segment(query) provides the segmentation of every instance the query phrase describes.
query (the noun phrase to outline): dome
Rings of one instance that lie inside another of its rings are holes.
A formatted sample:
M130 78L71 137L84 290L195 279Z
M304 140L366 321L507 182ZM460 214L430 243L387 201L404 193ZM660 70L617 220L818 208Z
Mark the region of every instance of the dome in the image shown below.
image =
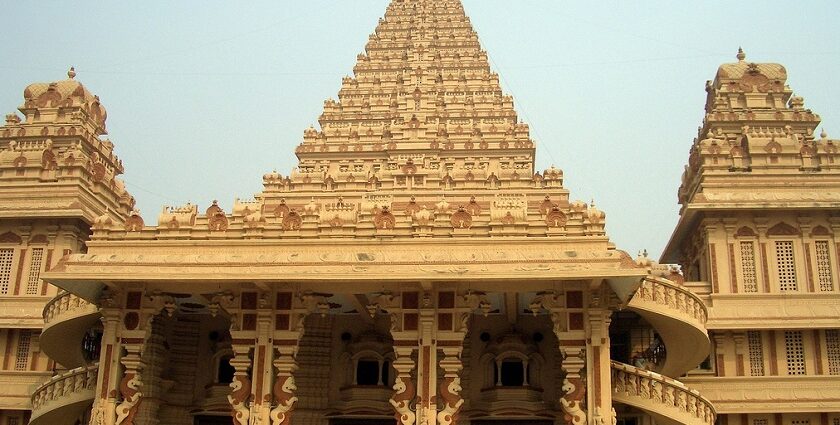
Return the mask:
M27 86L23 92L24 104L21 109L38 108L78 107L86 111L96 123L104 129L104 124L107 117L107 112L100 102L99 98L88 90L79 82L74 79L76 74L74 68L71 67L67 74L69 79L47 83L34 83Z
M776 63L754 63L745 61L746 56L740 48L737 56L738 62L723 64L719 67L716 76L716 81L721 82L725 80L740 80L746 75L754 75L759 74L764 76L769 80L778 80L784 83L787 78L787 71L783 65Z

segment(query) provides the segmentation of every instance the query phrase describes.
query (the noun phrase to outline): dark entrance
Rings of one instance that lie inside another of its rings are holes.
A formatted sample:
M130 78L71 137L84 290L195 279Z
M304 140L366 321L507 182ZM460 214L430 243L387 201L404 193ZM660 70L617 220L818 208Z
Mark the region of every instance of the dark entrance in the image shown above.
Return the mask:
M233 419L230 415L222 416L217 416L202 415L194 417L194 425L233 425Z

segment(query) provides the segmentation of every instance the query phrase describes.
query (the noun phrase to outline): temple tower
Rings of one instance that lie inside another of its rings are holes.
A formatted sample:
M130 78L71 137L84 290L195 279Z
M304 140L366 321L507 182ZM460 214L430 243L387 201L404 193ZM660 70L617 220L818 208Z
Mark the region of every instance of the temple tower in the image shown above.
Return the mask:
M840 220L840 159L837 140L829 139L824 131L816 135L820 120L787 85L787 72L781 64L749 62L740 50L736 62L722 65L707 86L706 116L692 145L679 194L682 216L663 256L664 261L681 263L688 286L710 307L707 326L712 334L713 354L701 369L686 379L714 402L723 424L748 425L827 424L840 420L835 412L840 411L840 363L838 263Z

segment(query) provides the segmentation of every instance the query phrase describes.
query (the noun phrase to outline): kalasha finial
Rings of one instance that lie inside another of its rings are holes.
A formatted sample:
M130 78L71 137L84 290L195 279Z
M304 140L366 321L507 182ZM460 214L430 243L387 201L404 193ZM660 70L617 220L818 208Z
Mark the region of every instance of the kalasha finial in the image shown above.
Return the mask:
M821 129L820 138L823 139L827 139L828 136L827 133L824 128Z
M71 66L67 73L68 77L72 80L76 75L76 73L74 67Z
M746 57L745 53L741 47L739 47L736 57L739 61L744 61Z

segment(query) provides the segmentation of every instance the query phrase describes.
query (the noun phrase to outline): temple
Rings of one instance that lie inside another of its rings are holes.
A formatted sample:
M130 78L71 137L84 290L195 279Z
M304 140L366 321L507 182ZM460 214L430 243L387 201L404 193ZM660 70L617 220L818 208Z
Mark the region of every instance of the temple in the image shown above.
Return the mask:
M295 152L300 162L288 175L273 171L262 176L263 191L225 211L217 204L164 206L154 225L146 223L118 177L124 169L106 135L106 108L70 71L66 80L28 85L20 113L7 114L0 141L0 425L504 425L840 425L840 238L840 142L815 133L820 120L788 86L783 65L748 62L742 51L707 84L706 116L692 145L679 193L680 220L660 262L618 250L605 233L606 213L571 196L558 169L535 170L535 146L509 95L504 94L459 0L393 0L335 99L325 101L318 128L307 128Z

